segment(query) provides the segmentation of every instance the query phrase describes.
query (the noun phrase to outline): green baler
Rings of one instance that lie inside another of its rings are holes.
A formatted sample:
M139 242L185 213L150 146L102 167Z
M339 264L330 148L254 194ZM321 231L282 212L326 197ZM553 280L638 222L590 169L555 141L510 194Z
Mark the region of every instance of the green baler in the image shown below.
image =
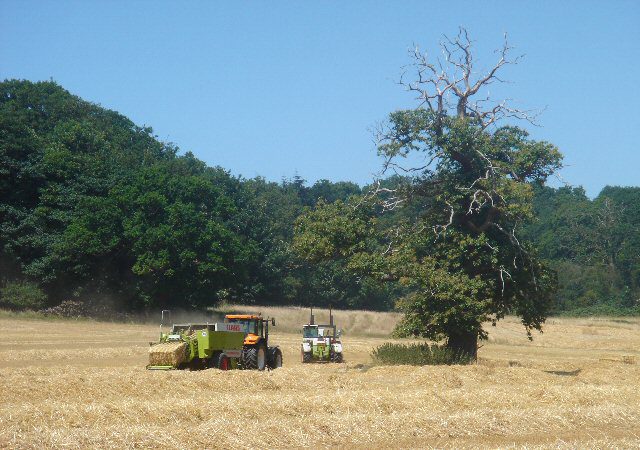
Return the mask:
M146 369L155 370L188 369L201 369L213 367L226 370L238 367L241 360L245 333L226 323L201 323L197 324L174 324L170 333L162 333L162 324L159 343L151 343L149 351L149 364Z

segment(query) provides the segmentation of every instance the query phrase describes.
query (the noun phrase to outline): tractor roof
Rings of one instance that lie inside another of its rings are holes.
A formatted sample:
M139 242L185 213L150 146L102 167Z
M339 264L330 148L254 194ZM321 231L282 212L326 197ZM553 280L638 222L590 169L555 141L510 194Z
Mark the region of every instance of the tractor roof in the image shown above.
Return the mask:
M224 318L231 319L246 319L251 320L258 319L262 319L262 315L248 314L227 314Z

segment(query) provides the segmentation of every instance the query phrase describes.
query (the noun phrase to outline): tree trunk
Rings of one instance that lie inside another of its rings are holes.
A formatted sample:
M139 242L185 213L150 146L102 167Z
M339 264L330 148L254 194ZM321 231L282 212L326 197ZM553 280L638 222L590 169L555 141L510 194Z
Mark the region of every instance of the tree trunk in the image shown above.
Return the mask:
M473 361L477 360L478 338L478 332L471 332L457 331L448 335L447 347L457 353L464 353L470 356Z

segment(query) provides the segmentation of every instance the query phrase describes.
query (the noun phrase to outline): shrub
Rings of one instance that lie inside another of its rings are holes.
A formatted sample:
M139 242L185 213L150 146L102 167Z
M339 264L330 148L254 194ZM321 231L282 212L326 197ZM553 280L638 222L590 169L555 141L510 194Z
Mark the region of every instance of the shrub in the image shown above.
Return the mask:
M118 321L130 321L135 320L133 316L129 314L115 310L113 306L105 301L93 300L86 301L78 299L66 300L55 306L40 310L39 312L48 316L53 316L65 318L89 318L101 320Z
M456 352L444 346L432 345L426 343L406 344L396 344L387 342L379 346L372 351L371 356L375 362L384 365L438 365L467 364L471 362L472 358L464 352Z
M80 301L69 300L61 302L59 305L53 307L41 310L43 314L55 316L68 318L72 318L89 317L89 312L85 304Z
M13 310L37 310L45 306L47 298L46 294L34 283L26 281L15 281L6 283L4 288L0 289L0 302L3 306Z

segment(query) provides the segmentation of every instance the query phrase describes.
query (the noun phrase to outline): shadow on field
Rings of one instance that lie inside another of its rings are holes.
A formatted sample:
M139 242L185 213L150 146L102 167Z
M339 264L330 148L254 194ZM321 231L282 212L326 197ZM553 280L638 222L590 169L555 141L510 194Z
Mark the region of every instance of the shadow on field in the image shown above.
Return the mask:
M549 370L545 370L544 372L556 375L563 376L576 376L583 370L579 368L578 369L571 371L563 371Z

